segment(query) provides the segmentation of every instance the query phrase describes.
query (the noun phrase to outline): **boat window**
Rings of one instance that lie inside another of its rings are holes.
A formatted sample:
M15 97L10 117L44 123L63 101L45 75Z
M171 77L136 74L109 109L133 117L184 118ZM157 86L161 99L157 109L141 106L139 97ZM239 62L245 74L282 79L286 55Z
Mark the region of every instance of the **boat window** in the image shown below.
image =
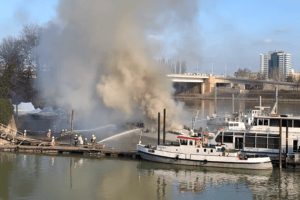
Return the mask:
M245 138L245 147L255 147L255 137L251 137L247 136Z
M244 133L239 132L235 132L234 135L235 135L238 136L236 135L243 136L244 136Z
M233 143L233 136L224 136L224 143Z
M197 153L199 153L199 149L197 149Z
M191 146L193 146L193 141L191 139L189 142L190 147Z
M187 140L185 140L181 139L180 142L181 145L187 145Z
M257 137L267 137L267 134L261 134L257 133Z
M279 138L279 134L269 134L268 138L269 137L274 137Z
M258 119L258 125L263 125L263 119Z
M278 119L270 119L270 126L279 127L280 123L280 120Z
M254 118L253 123L254 126L258 125L257 124L257 118Z
M279 149L279 138L268 138L268 148L271 149Z
M300 127L300 120L294 120L294 127Z
M268 119L264 119L264 125L267 126L269 125L269 120Z
M204 149L204 152L206 152L206 149Z
M292 120L284 120L286 119L282 120L282 127L286 127L287 125L287 121L288 123L288 127L292 127Z
M251 136L249 137L255 137L257 135L254 133L248 133L247 132L246 137L249 136L247 137Z
M232 125L233 127L232 123L229 123L230 128Z
M257 137L256 140L256 147L259 148L267 148L267 138L265 137Z
M213 149L211 149L211 153L213 153Z
M238 126L238 123L234 123L234 126Z
M233 132L224 132L224 136L227 135L228 135L232 136L233 134Z
M222 143L222 134L221 133L216 137L215 141L218 142Z
M293 140L293 152L298 152L299 150L298 144L298 140Z

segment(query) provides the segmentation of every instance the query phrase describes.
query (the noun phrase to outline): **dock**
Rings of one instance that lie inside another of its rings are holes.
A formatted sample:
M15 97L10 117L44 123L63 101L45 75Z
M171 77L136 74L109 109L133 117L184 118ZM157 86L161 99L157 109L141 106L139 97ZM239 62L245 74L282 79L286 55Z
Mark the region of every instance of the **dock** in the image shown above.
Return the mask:
M22 153L43 154L77 154L102 157L124 157L137 158L137 152L135 151L120 151L116 149L112 148L93 148L92 145L84 146L39 146L17 145L1 145L0 148L0 152L7 152Z

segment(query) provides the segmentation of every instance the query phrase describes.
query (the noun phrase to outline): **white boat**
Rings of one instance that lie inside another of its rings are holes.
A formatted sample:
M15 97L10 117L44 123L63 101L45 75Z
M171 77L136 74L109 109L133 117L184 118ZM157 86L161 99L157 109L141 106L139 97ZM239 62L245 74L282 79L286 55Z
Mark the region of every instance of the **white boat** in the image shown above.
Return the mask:
M193 131L191 135L183 135L177 136L178 142L174 142L170 144L164 145L160 145L154 146L141 144L141 140L137 146L137 150L141 157L146 160L157 162L184 165L202 166L211 167L231 168L252 169L273 169L270 158L265 156L257 157L247 155L243 154L239 151L228 151L223 145L212 147L204 147L201 145L202 137L194 136Z
M227 130L229 129L220 130L216 135L215 139L214 139L216 143L223 144L229 149L237 150L241 150L242 152L254 154L264 154L271 157L278 157L279 153L279 147L281 146L282 153L295 158L295 161L300 158L300 116L294 116L290 114L281 115L277 114L277 97L275 104L270 114L267 114L264 110L266 107L261 106L261 98L260 101L260 106L255 106L260 110L248 110L244 119L247 126L247 130L243 129ZM282 121L282 128L281 126L282 134L280 139L280 121Z

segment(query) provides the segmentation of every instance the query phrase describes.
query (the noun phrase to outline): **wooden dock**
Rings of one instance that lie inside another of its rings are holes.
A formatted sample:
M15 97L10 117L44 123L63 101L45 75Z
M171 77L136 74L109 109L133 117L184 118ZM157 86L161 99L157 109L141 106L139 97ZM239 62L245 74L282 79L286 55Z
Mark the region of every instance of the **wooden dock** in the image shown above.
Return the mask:
M4 145L0 146L0 151L5 152L25 153L42 154L78 154L94 156L103 157L108 157L106 156L115 157L130 157L137 158L137 152L135 151L127 151L127 152L116 150L118 149L110 148L93 148L92 145L82 146L37 146L17 145Z

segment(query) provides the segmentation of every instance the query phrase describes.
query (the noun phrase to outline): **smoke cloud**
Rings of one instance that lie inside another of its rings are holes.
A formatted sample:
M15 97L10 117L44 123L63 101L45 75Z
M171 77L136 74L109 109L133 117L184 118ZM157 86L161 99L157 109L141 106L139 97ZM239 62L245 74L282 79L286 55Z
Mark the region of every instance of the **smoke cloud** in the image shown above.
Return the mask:
M148 35L161 35L168 29L183 35L187 33L186 29L191 25L198 10L197 1L193 0L188 1L170 0L161 1L143 0L130 0L126 1L118 0L92 0L88 1L76 0L60 0L58 7L58 19L49 23L41 35L40 45L35 49L40 59L40 77L37 82L45 98L59 106L68 109L73 109L81 116L80 121L87 124L96 119L92 123L104 124L112 120L125 120L143 117L149 124L157 119L157 113L167 109L167 122L169 128L177 128L180 124L179 120L182 105L178 105L172 98L172 82L165 77L169 70L164 66L159 65L153 58L163 52L164 45L161 41L157 42L149 41Z

